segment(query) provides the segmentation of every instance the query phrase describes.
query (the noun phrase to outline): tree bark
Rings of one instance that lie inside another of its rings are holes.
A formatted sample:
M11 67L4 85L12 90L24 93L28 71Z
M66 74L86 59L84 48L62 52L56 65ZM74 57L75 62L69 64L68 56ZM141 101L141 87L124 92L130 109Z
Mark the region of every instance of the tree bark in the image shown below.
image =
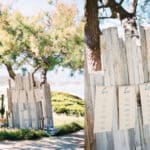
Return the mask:
M86 3L85 9L85 13L86 21L84 30L85 34L86 52L87 57L88 71L90 72L97 71L101 69L100 49L100 32L99 28L98 13L98 0L87 0Z
M101 68L101 59L100 54L101 56L100 49L100 32L99 28L98 11L98 0L86 0L85 10L85 14L86 20L84 31L85 35L85 42L86 46L85 53L85 90L86 90L85 95L86 108L85 109L85 149L88 150L94 150L96 145L96 141L95 136L93 131L94 123L93 119L94 117L94 111L92 107L92 98L90 97L91 93L89 85L90 85L90 78L89 73L100 70ZM90 106L90 110L89 108Z

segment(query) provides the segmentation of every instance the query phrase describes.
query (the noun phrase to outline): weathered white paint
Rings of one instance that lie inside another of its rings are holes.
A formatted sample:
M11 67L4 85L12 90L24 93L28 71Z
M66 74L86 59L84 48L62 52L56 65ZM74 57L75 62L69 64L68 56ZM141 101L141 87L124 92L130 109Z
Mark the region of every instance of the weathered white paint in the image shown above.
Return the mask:
M49 84L42 85L42 87L39 86L39 81L34 88L33 83L33 82L31 74L27 76L22 77L21 75L17 75L15 79L15 86L13 89L10 85L7 93L8 95L8 111L10 115L8 117L10 126L20 128L32 128L36 129L41 128L53 127L53 123L52 108L51 101L50 88Z

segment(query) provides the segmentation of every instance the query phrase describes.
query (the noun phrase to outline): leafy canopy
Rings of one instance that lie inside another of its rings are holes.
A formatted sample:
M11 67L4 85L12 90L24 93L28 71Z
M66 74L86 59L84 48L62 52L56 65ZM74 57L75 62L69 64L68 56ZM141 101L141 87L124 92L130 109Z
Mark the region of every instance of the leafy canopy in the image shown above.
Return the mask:
M1 9L0 22L1 26L0 27L0 64L8 64L16 68L20 67L26 64L28 64L35 68L38 67L47 70L52 70L57 65L68 67L74 70L83 68L83 23L75 20L77 12L73 5L65 5L61 3L58 3L55 8L55 12L51 14L49 12L35 16L29 17L22 16L19 12L12 12L7 9Z

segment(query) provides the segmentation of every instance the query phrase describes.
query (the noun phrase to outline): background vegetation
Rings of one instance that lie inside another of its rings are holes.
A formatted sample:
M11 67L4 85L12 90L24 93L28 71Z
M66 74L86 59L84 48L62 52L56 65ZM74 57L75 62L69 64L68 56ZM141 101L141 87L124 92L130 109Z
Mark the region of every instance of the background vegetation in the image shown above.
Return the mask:
M80 98L76 96L72 95L68 93L58 92L54 91L56 92L52 92L52 99L53 111L54 127L58 132L54 135L56 136L60 136L74 132L78 131L84 128L84 116L83 118L84 112L84 101ZM51 135L42 130L23 129L9 129L1 128L0 131L0 141L3 140L33 140L41 138L50 136Z
M84 101L80 98L76 96L68 94L69 93L57 92L52 92L52 101L53 111L58 114L74 115L77 116L84 116Z

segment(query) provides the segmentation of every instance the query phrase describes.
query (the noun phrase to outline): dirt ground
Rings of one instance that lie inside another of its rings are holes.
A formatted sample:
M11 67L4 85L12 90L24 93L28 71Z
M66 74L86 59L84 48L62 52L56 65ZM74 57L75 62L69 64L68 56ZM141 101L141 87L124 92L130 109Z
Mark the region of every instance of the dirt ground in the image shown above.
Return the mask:
M28 141L30 140L22 141L6 141L0 142L0 150L83 150L84 148L84 132L82 129L81 131L71 134L65 136L53 137L47 138L43 138L39 140L34 140Z

